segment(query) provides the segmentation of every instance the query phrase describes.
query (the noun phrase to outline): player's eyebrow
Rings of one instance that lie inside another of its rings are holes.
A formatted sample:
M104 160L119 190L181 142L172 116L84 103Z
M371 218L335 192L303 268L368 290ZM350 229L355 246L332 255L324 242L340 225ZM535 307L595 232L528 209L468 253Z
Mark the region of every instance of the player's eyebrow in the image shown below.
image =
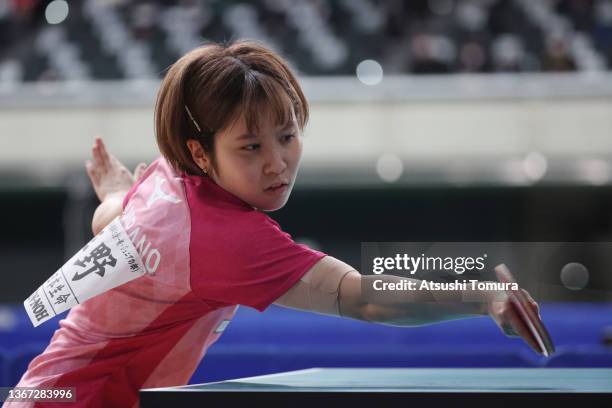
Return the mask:
M253 139L257 137L253 134L249 133L245 133L237 137L236 140L238 141L252 139Z
M235 140L238 141L253 139L257 138L257 136L251 133L246 133L237 137ZM283 132L281 131L285 131L296 128L296 124L293 122L288 122L288 123L281 127L279 127L278 131Z

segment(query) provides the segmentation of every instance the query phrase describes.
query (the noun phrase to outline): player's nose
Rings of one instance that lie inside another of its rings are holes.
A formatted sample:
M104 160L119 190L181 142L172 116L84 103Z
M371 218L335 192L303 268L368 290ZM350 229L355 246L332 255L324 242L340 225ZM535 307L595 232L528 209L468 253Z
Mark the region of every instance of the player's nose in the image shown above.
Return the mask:
M285 153L282 148L275 147L268 150L266 154L265 161L266 159L264 170L266 173L279 174L283 172L287 167L287 160L284 153Z

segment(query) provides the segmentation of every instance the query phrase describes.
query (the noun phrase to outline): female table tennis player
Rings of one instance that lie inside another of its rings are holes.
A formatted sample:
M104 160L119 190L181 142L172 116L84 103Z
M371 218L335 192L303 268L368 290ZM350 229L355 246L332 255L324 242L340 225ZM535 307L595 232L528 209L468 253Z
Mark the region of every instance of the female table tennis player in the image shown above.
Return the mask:
M308 119L308 105L297 80L281 57L254 42L240 42L226 46L211 44L195 49L178 60L169 70L159 89L155 114L156 139L162 155L145 169L139 166L133 176L97 139L93 148L93 159L85 167L101 203L94 213L92 224L94 235L118 215L147 267L147 274L74 307L57 330L46 350L32 361L18 386L40 387L76 387L77 402L60 406L99 407L133 407L138 405L138 389L186 384L210 345L215 342L239 304L263 310L273 303L308 311L394 325L405 326L489 314L507 335L519 335L532 344L528 331L503 293L406 291L390 296L371 297L361 291L363 277L352 267L331 256L294 242L266 213L285 206L293 187L302 154L301 134ZM396 276L378 275L386 283L400 280ZM470 302L459 302L469 296Z

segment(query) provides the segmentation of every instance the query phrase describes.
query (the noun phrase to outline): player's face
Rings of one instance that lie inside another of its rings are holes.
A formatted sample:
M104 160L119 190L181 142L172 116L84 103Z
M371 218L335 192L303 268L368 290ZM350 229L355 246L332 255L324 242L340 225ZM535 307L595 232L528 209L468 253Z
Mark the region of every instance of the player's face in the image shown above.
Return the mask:
M272 211L282 208L288 200L295 181L302 153L302 144L300 132L295 117L285 126L276 124L272 119L262 121L258 134L253 134L248 131L245 120L242 115L234 124L216 135L215 142L215 149L216 167L210 175L216 183L229 192L256 208L266 211Z

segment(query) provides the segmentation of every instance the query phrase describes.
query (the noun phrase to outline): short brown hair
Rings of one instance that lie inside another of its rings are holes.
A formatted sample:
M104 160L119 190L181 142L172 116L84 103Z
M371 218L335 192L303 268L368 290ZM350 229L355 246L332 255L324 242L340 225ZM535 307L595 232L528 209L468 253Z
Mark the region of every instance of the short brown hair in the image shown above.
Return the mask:
M296 78L282 58L272 51L255 42L243 41L227 45L208 44L190 51L171 66L161 84L155 108L155 127L157 142L161 153L177 171L184 171L189 174L202 174L193 159L186 143L189 139L197 139L214 160L214 137L216 133L231 124L243 113L249 131L257 130L263 113L262 106L270 109L278 124L284 125L291 121L293 112L302 131L308 119L308 104ZM194 122L190 119L188 111L193 114ZM291 104L287 105L287 97Z

